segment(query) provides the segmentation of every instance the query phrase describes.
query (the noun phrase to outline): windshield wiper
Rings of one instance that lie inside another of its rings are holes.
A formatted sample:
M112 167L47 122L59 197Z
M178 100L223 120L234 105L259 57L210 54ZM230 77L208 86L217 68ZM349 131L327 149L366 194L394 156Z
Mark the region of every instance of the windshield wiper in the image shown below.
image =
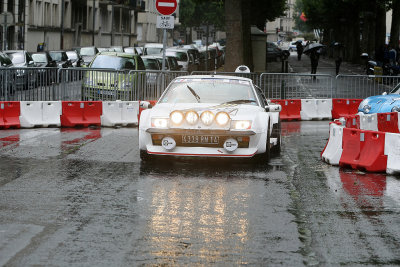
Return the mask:
M193 88L191 88L188 84L187 87L190 91L195 97L198 103L200 103L200 96L195 92Z
M234 104L239 104L252 103L256 103L256 101L254 100L243 99L239 100L235 100L222 103L219 105Z

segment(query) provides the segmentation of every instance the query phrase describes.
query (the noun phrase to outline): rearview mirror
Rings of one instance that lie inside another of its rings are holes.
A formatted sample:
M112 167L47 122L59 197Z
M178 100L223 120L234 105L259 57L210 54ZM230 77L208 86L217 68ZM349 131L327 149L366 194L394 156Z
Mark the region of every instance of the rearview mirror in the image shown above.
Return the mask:
M277 104L269 104L271 105L265 106L266 111L269 112L280 112L282 109L281 105Z
M150 102L146 101L140 101L140 107L144 109L148 109L152 108L152 106Z

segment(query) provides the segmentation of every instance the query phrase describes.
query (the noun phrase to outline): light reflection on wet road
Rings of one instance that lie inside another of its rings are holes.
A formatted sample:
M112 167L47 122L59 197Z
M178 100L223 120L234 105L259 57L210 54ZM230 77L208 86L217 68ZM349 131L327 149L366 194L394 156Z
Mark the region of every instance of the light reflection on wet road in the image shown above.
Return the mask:
M281 155L272 159L269 165L259 165L246 163L198 161L190 162L160 162L156 165L141 164L137 149L137 128L2 130L0 135L0 265L77 265L81 266L104 265L288 265L293 266L318 264L325 265L400 265L400 178L341 169L327 165L320 161L320 153L328 137L328 122L291 122L282 124L283 146Z

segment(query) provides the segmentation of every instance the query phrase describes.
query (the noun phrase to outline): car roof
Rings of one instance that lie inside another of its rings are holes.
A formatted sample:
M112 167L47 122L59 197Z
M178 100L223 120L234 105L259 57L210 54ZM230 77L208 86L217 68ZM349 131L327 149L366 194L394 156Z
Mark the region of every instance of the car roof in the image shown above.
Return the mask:
M137 57L138 55L127 53L121 52L105 51L103 52L98 53L98 55L107 55L112 56L123 57L130 58Z
M146 47L153 47L162 48L163 46L163 44L161 43L147 43L143 46Z
M238 76L220 75L216 75L210 74L212 75L194 75L180 76L175 79L203 79L207 78L220 79L240 80L244 81L248 81L252 83L252 81L251 79Z

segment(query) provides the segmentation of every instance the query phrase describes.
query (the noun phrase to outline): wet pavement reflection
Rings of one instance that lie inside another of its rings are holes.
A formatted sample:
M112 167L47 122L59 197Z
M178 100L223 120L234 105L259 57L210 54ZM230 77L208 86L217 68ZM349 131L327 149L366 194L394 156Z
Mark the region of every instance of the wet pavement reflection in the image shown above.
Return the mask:
M229 266L246 265L257 266L348 265L400 265L400 177L368 173L330 166L320 161L320 154L328 138L329 123L325 121L295 122L282 122L282 152L264 164L245 161L223 160L158 161L151 164L140 162L137 147L137 128L40 129L0 131L0 265L20 266L31 265L86 265L181 266L206 265Z

